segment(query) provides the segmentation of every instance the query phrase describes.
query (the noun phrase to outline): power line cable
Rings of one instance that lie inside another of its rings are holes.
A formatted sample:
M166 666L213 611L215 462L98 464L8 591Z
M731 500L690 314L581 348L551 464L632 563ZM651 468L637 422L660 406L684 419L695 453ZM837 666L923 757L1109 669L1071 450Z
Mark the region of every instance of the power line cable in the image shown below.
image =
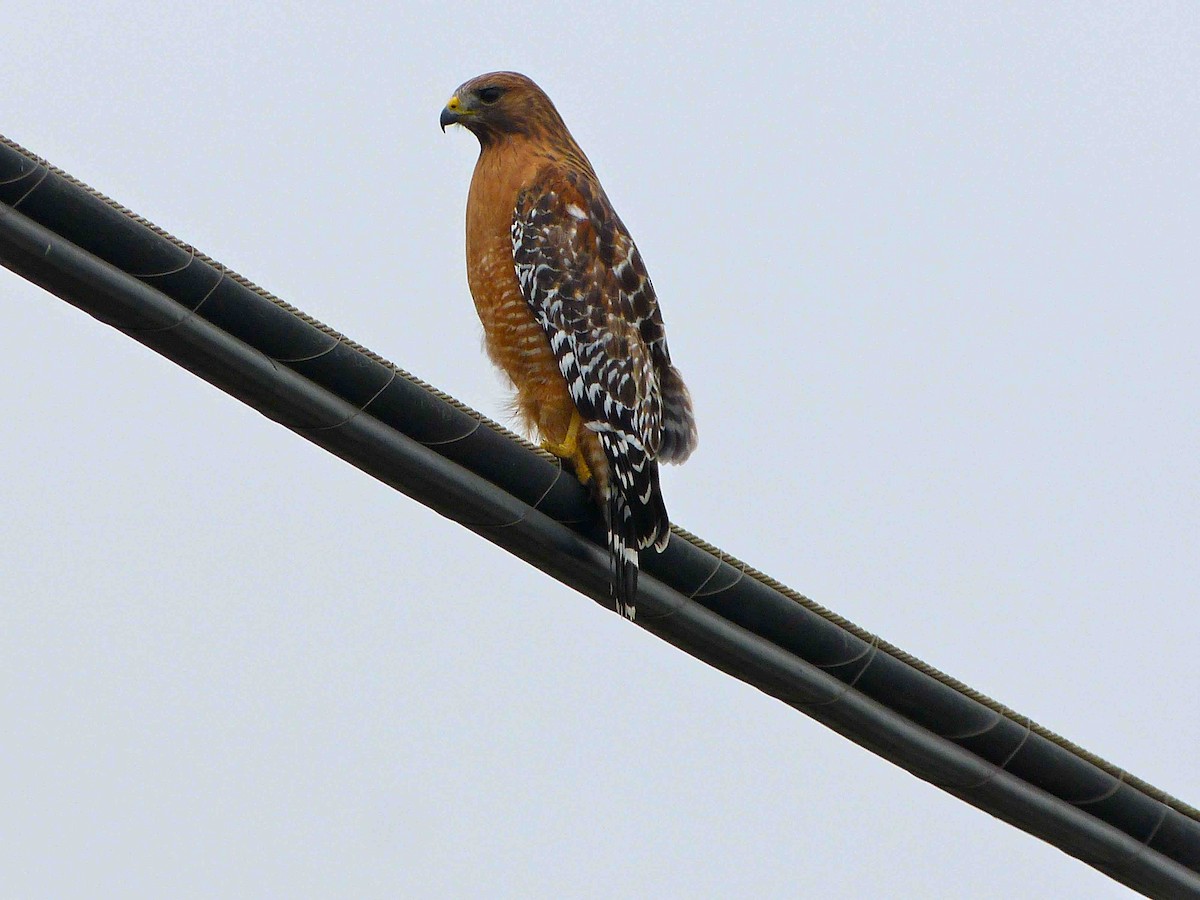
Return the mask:
M478 413L312 318L0 135L0 263L141 342L306 438L608 606L608 553L598 512L576 480L553 458ZM1200 897L1200 812L951 678L677 527L665 553L645 555L637 624L690 654L770 694L932 784L1042 839L1150 897Z

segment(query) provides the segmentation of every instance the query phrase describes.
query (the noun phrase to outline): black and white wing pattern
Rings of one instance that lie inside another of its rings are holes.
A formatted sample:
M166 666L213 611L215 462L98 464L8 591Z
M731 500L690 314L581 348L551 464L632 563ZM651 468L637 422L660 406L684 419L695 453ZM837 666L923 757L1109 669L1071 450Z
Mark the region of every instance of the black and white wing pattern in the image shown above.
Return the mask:
M547 337L581 418L598 436L610 466L607 506L609 541L615 564L614 593L619 607L632 619L639 549L664 549L671 532L659 485L658 459L682 462L695 446L695 428L687 391L670 361L655 292L637 249L598 184L578 172L550 173L519 196L512 227L514 264L522 293ZM664 395L671 406L664 412Z

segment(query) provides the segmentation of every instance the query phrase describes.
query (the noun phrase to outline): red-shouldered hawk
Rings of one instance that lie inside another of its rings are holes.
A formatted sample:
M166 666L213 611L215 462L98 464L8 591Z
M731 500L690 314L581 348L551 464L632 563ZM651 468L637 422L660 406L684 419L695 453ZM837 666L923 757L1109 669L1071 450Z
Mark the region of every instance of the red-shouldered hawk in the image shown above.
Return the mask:
M580 481L591 486L606 515L613 564L612 591L618 612L634 618L639 549L665 550L671 531L659 484L658 462L683 463L698 443L690 396L670 357L656 295L636 246L613 209L590 164L547 95L527 77L508 71L479 76L461 85L441 112L440 125L461 124L478 138L481 148L467 199L466 240L468 283L484 329L487 352L516 388L515 408L526 428L541 435L544 448L571 462Z

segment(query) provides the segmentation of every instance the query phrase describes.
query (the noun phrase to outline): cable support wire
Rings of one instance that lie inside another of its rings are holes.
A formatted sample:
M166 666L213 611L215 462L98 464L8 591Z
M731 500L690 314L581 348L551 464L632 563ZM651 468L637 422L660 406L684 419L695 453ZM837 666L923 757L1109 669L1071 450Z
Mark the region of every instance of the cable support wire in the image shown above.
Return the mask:
M273 295L0 135L0 264L172 360L281 424L608 607L608 557L599 513L575 478L547 453ZM1156 897L1200 897L1200 812L922 662L676 526L666 552L644 555L636 625L705 662L760 689L924 780L1063 850L1139 892Z

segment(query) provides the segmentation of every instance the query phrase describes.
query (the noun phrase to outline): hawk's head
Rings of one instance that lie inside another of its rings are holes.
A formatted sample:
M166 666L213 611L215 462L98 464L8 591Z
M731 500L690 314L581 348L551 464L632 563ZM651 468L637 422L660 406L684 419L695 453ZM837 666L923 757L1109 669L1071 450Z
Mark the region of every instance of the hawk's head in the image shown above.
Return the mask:
M446 125L460 124L475 134L484 146L510 135L539 136L558 129L566 130L562 120L549 98L533 81L521 74L512 72L495 72L473 78L459 87L441 112L440 124L444 132Z

